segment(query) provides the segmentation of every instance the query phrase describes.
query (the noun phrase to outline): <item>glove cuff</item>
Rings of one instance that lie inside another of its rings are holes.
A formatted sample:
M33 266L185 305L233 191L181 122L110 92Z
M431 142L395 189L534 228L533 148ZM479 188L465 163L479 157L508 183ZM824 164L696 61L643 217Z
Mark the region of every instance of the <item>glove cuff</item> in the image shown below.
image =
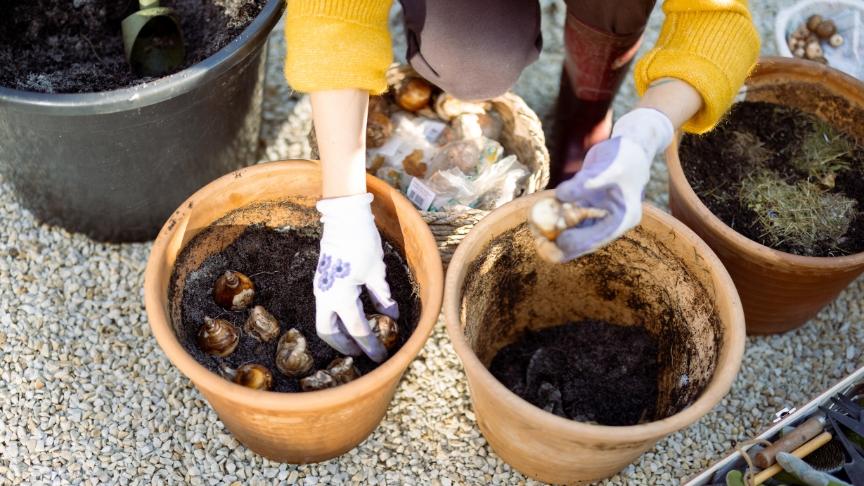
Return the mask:
M348 196L322 199L317 202L316 207L324 218L332 217L341 219L346 218L353 218L367 216L371 217L371 203L374 197L371 193L365 193Z
M647 153L649 160L653 160L658 151L665 150L672 141L675 129L670 119L661 111L651 108L637 108L622 116L615 124L612 131L612 137L624 137L638 143Z

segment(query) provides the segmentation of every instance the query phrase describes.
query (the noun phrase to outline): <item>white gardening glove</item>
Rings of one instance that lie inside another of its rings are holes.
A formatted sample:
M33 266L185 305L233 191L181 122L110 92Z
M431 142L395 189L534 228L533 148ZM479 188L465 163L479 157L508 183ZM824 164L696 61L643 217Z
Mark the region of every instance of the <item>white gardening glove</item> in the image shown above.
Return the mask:
M323 232L320 244L320 256L314 280L314 293L316 300L316 328L318 336L336 350L345 355L358 356L364 353L375 362L382 362L387 356L387 351L372 331L366 318L360 298L362 286L366 287L374 305L379 312L398 320L398 306L391 296L390 290L385 278L386 272L380 235L375 225L370 206L373 196L367 193L357 195L319 200L317 207L322 216Z
M554 240L561 253L555 258L561 261L568 261L598 249L613 241L638 224L641 220L644 189L650 177L650 168L655 155L669 145L674 134L673 124L666 115L657 110L648 108L637 108L621 117L613 127L611 138L592 147L586 155L582 169L573 178L560 184L556 189L556 196L560 201L574 203L579 206L604 209L609 213L606 217L596 220L588 220L576 227L564 231Z

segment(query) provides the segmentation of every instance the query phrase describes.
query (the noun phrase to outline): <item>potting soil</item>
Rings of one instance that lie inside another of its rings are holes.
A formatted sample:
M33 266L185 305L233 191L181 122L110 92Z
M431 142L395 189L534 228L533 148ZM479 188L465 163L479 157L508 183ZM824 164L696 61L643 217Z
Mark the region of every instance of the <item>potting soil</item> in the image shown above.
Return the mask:
M658 349L656 341L645 328L638 326L620 326L601 321L590 320L569 323L536 331L527 331L515 342L504 347L495 355L489 368L491 373L510 390L536 406L559 416L579 421L618 426L632 425L654 419L658 390Z
M717 216L734 230L759 243L785 252L809 256L840 256L864 251L864 149L846 134L835 130L829 135L822 133L827 125L808 114L794 108L763 102L738 102L717 129L704 135L685 135L679 148L682 167L688 182L702 201ZM813 226L803 231L803 239L787 233L773 234L784 216L792 216ZM812 149L815 134L815 141L826 140L814 162L801 162ZM778 196L792 198L810 198L788 203L770 199ZM758 204L748 203L755 196ZM758 185L747 193L754 181Z
M181 324L177 332L178 338L186 350L200 363L219 375L225 367L235 369L242 364L257 363L266 366L273 374L273 390L283 392L299 392L299 379L287 377L278 371L274 361L278 338L268 343L261 343L242 330L249 310L234 312L219 307L212 298L213 283L225 271L231 269L248 275L255 285L256 293L252 305L261 305L276 317L280 324L280 335L292 327L296 328L306 337L309 350L315 361L315 369L324 369L334 359L341 355L317 337L315 330L315 302L312 283L318 260L320 233L313 229L276 230L260 225L250 227L220 253L211 256L187 277L181 301ZM403 258L393 245L384 241L384 259L387 269L387 279L394 299L398 302L400 310L398 342L390 354L397 352L411 335L419 318L420 303L416 290L416 284ZM206 317L227 319L236 326L241 336L237 349L225 359L205 354L197 347L196 336ZM361 374L366 374L379 366L366 357L355 357L355 363ZM364 290L362 298L367 315L376 312ZM206 231L219 231L219 226L214 226ZM183 262L185 256L182 252L177 262ZM193 239L187 247L195 246Z
M71 93L98 92L130 86L153 79L133 75L126 61L121 33L121 20L138 9L138 0L75 0L59 2L55 0L0 0L0 80L0 86L22 90L49 93ZM186 61L181 69L201 61L231 42L261 11L267 0L162 0L161 6L174 8L179 16L186 47Z

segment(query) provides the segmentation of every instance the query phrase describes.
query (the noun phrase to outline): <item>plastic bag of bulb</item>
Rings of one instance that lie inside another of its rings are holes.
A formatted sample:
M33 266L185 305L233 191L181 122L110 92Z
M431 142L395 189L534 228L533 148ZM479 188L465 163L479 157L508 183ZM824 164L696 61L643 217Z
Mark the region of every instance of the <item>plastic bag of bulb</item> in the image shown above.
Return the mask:
M466 115L448 125L442 121L402 114L393 117L394 125L393 134L385 144L367 152L367 170L400 190L422 211L448 211L468 208L493 209L513 200L520 192L530 172L514 155L504 156L503 145L485 135L495 133L496 126L480 125L476 116Z

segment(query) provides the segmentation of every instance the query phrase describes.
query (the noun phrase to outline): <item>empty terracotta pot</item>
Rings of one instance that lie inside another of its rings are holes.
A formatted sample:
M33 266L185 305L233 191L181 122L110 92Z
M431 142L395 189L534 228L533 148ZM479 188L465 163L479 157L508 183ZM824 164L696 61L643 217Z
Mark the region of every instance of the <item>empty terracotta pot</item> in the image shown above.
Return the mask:
M553 483L575 483L595 481L619 472L664 437L691 424L710 411L727 394L742 360L745 336L743 313L733 283L715 254L694 233L672 217L655 208L646 205L641 225L605 249L566 264L552 264L538 258L526 220L529 209L541 197L551 197L551 190L511 202L482 219L458 248L447 271L444 309L448 333L465 370L479 427L494 450L508 463L530 477ZM487 370L494 356L503 347L516 341L526 329L535 330L583 319L597 319L616 324L643 326L657 339L660 369L655 417L635 426L602 426L568 420L534 406L507 389Z
M262 164L231 173L209 184L194 194L172 215L155 240L145 274L145 302L151 329L160 346L174 365L189 378L211 405L229 430L243 443L257 453L277 461L296 463L318 462L337 456L353 448L368 436L382 420L403 373L425 343L437 319L441 306L443 270L432 234L412 204L384 182L372 177L367 178L368 189L375 197L372 207L381 234L402 251L416 280L422 308L420 318L412 335L400 350L376 369L354 381L332 389L303 393L282 393L252 390L230 382L205 368L186 352L176 335L174 326L180 322L180 300L185 280L183 274L197 268L204 259L228 246L249 224L262 223L276 227L288 224L297 227L314 224L318 217L313 205L320 196L321 176L318 164L305 160ZM172 289L171 278L178 255L192 238L214 224L225 226L214 236L196 240L191 256L176 268L180 276ZM270 205L267 201L286 201L294 205Z
M814 316L864 270L864 253L838 257L818 257L800 256L772 249L745 237L728 226L704 205L687 181L682 169L677 143L673 143L666 152L670 181L669 202L672 214L696 232L717 254L732 276L743 302L748 333L759 334L784 332L798 327ZM794 107L825 120L864 144L864 83L829 67L807 60L763 57L749 80L743 93L745 101L763 101Z

